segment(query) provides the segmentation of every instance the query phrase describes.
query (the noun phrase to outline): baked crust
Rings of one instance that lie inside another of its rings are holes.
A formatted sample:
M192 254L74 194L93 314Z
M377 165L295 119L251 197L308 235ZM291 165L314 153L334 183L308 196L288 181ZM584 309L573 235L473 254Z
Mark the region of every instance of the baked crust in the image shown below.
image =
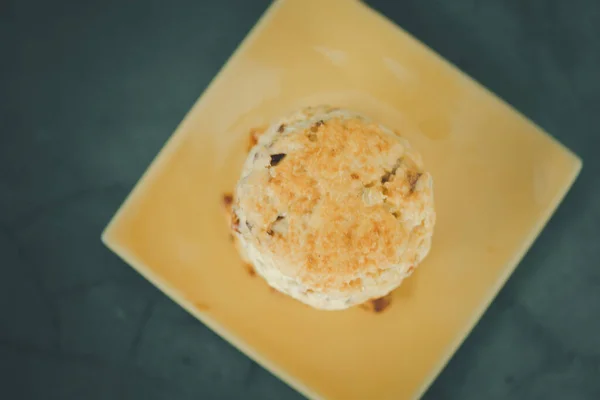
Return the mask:
M256 130L250 136L258 141L250 151L235 192L233 207L234 230L242 255L271 286L313 307L324 309L342 309L387 295L405 279L428 253L435 222L431 175L424 170L421 156L402 138L389 129L353 112L322 106L302 110L271 125L266 131Z

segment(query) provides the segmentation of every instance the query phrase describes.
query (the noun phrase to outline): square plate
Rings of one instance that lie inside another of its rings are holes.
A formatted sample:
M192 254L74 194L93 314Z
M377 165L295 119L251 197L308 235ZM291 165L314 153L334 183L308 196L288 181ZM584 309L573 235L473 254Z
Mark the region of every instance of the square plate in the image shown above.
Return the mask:
M386 19L359 2L350 0L281 0L271 6L186 117L104 232L104 243L178 303L249 356L310 398L405 399L421 395L476 323L558 205L581 168L579 159L525 118ZM357 308L339 312L317 311L266 289L264 282L247 275L229 239L221 207L222 194L232 190L244 160L248 131L296 108L323 103L353 109L398 130L422 153L426 167L434 177L438 220L431 253L414 275L394 293L392 307L378 315Z

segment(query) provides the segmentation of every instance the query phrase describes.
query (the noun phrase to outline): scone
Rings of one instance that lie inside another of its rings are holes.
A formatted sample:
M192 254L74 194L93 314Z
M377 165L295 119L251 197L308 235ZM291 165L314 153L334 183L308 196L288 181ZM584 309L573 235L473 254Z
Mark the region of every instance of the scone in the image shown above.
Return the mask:
M232 225L242 255L272 287L302 302L318 309L335 310L343 309L386 295L401 284L429 252L435 221L431 175L424 170L421 157L406 140L387 128L353 112L322 106L302 110L279 121L265 130L249 153L233 196Z

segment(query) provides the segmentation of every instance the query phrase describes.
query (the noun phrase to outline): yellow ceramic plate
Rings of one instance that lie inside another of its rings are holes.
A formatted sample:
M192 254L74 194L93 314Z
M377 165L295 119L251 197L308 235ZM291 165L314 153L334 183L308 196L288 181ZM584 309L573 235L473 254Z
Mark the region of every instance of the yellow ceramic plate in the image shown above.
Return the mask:
M103 239L108 246L163 291L231 343L308 397L338 399L403 399L418 397L436 376L488 306L567 191L582 166L578 158L514 110L396 26L361 3L350 0L280 0L270 8L195 105L104 232ZM354 109L400 131L423 155L425 163L434 178L438 220L431 253L413 276L395 292L391 308L379 315L356 309L338 312L316 311L268 290L263 282L246 274L228 238L228 231L221 209L222 194L233 188L244 158L249 128L264 124L298 107L325 103Z

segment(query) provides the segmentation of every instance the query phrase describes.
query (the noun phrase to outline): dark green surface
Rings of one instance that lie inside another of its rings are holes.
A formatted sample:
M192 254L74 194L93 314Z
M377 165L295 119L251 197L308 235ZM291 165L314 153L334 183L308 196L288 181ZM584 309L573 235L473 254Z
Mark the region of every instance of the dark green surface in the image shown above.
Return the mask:
M0 3L0 313L0 399L297 399L302 397L270 375L171 302L100 244L99 233L183 116L269 3L239 0L168 2L150 1L77 1L5 0ZM600 112L600 1L373 0L371 4L523 112L583 158L584 170L567 198L489 310L427 394L427 399L600 399L600 247L595 247L600 236L600 161L594 158L600 148L598 116Z

